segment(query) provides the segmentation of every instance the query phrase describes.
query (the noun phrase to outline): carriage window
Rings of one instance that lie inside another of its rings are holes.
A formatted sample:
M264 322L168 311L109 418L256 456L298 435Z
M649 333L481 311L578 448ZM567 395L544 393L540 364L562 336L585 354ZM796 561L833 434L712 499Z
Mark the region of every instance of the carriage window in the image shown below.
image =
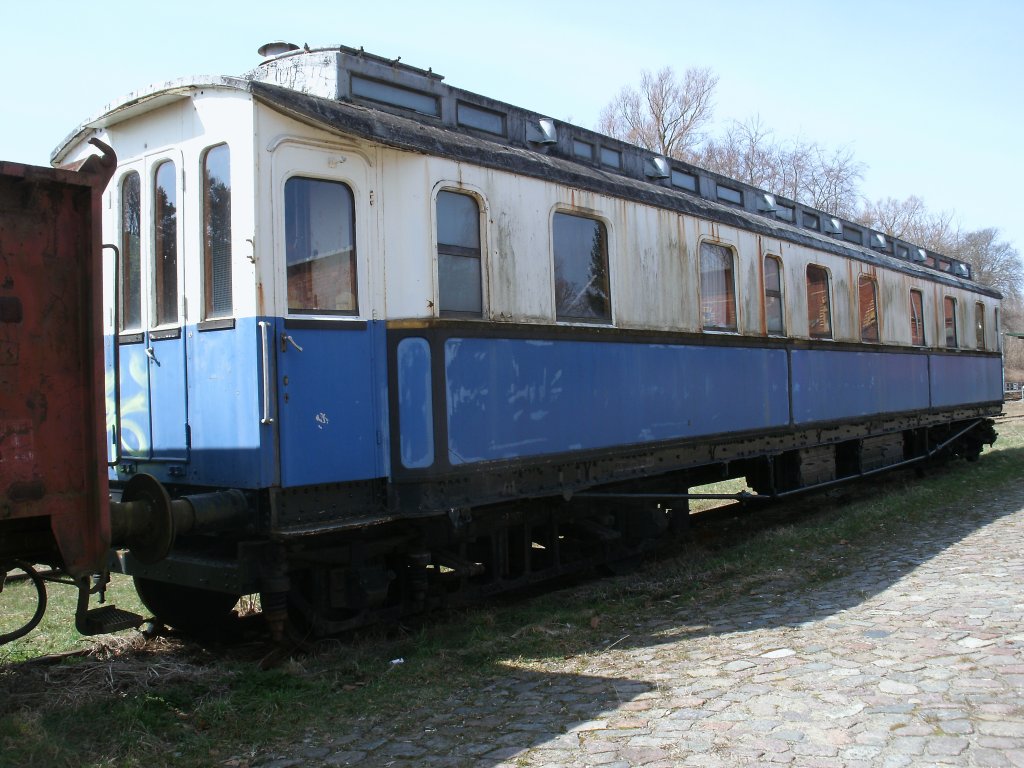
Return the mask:
M506 116L502 113L458 101L457 108L457 120L458 124L497 135L504 136L506 132Z
M285 184L285 226L288 306L291 313L353 314L358 312L354 228L354 198L350 188L344 183L292 176Z
M431 94L375 80L368 79L357 75L351 75L351 91L353 96L360 97L427 115L440 116L440 104L438 98Z
M600 150L600 155L601 163L608 166L616 168L621 168L622 157L619 151L603 147Z
M177 297L177 212L175 164L171 161L162 161L156 168L154 184L154 264L156 321L158 325L170 324L178 322Z
M861 341L876 343L880 341L879 332L877 294L877 286L875 280L862 274L859 279L859 311L861 334Z
M719 185L717 187L717 197L720 200L738 205L743 205L743 195L742 191Z
M912 289L910 292L910 306L911 310L910 315L912 344L916 346L922 346L926 345L923 305L923 296L921 291Z
M951 297L944 297L944 304L945 347L949 348L956 348L958 344L956 324L956 300Z
M764 262L764 281L766 328L767 333L774 335L781 335L785 334L782 296L781 279L782 270L780 260L773 256L766 256Z
M120 331L140 330L142 326L141 317L141 261L140 244L141 222L141 190L140 177L137 172L131 172L124 177L121 186L121 287L119 300Z
M976 348L983 351L986 347L985 342L985 328L984 303L977 302L975 309Z
M832 339L829 274L822 266L808 265L807 272L808 315L810 338L827 339Z
M607 237L605 225L600 221L575 215L555 212L553 219L553 242L555 277L556 319L560 320L609 322L611 318L609 292Z
M470 315L479 317L482 312L480 214L476 199L470 195L446 191L440 191L437 196L437 235L439 310L442 315Z
M232 313L230 156L228 146L223 144L209 149L203 157L203 226L204 318L229 317Z
M713 330L737 330L733 270L733 252L730 248L709 242L702 242L700 247L701 267L701 307L703 328Z
M671 182L673 186L694 192L698 191L698 180L695 175L674 169L671 171Z
M592 144L579 140L573 140L573 152L575 156L590 160L592 160L594 156L594 147Z

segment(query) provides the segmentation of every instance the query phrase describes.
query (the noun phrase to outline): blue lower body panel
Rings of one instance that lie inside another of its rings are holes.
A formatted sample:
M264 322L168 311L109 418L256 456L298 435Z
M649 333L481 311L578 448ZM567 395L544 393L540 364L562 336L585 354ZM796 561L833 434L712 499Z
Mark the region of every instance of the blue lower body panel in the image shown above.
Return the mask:
M914 354L810 349L792 351L793 422L797 425L927 409L929 405L928 357L923 354Z
M448 458L452 466L474 462L525 457L779 427L789 422L786 351L779 349L566 341L542 341L451 337L443 345L447 406Z
M932 355L930 377L933 407L946 407L996 401L1001 401L1003 396L1002 361L998 356L951 355Z
M443 472L470 468L477 463L511 460L529 461L551 456L645 445L852 421L997 401L1001 390L999 357L895 350L883 351L825 347L739 346L734 338L689 344L467 336L462 328L453 336L433 328L422 335L403 333L395 346L398 461L403 470Z

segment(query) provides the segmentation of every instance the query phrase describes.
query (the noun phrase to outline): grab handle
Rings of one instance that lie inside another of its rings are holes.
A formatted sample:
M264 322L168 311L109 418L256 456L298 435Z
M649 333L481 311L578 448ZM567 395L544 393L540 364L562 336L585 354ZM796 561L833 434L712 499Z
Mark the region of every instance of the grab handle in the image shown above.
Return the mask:
M259 321L258 324L260 328L261 336L261 345L263 392L263 413L260 423L266 425L272 424L274 420L271 416L270 409L270 343L269 328L271 324L269 321Z

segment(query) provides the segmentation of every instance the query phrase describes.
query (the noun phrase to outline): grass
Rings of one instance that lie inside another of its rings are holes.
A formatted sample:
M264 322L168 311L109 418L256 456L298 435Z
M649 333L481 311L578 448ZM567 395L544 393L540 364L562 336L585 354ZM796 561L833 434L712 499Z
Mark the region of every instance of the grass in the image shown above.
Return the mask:
M976 503L1016 487L1024 464L1024 421L1002 423L998 443L974 465L958 461L918 482L911 473L901 473L831 498L812 497L734 520L727 536L703 543L700 537L644 563L636 572L513 600L499 601L429 621L421 627L372 631L344 643L325 643L315 654L293 659L268 672L256 671L263 647L257 644L212 651L170 638L107 640L93 646L93 655L46 666L24 662L35 655L82 646L82 640L60 628L74 607L52 610L42 633L0 650L0 736L0 765L107 766L201 766L226 763L244 767L260 745L301 743L307 735L337 734L372 721L381 729L398 728L444 706L458 692L482 689L493 678L540 670L562 673L595 661L624 638L641 643L653 620L667 621L689 606L713 607L741 594L782 593L813 588L852 571L872 547L905 553L951 521L970 526ZM754 523L764 515L777 522L767 529Z

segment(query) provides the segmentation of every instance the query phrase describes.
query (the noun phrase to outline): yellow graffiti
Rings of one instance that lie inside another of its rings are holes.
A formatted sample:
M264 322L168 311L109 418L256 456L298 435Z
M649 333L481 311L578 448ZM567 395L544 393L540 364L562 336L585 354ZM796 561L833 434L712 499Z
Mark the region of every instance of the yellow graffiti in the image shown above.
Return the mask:
M138 454L149 450L148 426L149 418L148 387L148 363L144 358L134 357L129 361L128 372L131 382L136 385L139 391L126 399L122 393L120 408L120 440L121 450L127 453ZM105 371L105 407L106 427L108 435L112 434L117 427L118 410L115 401L115 371L109 368Z

